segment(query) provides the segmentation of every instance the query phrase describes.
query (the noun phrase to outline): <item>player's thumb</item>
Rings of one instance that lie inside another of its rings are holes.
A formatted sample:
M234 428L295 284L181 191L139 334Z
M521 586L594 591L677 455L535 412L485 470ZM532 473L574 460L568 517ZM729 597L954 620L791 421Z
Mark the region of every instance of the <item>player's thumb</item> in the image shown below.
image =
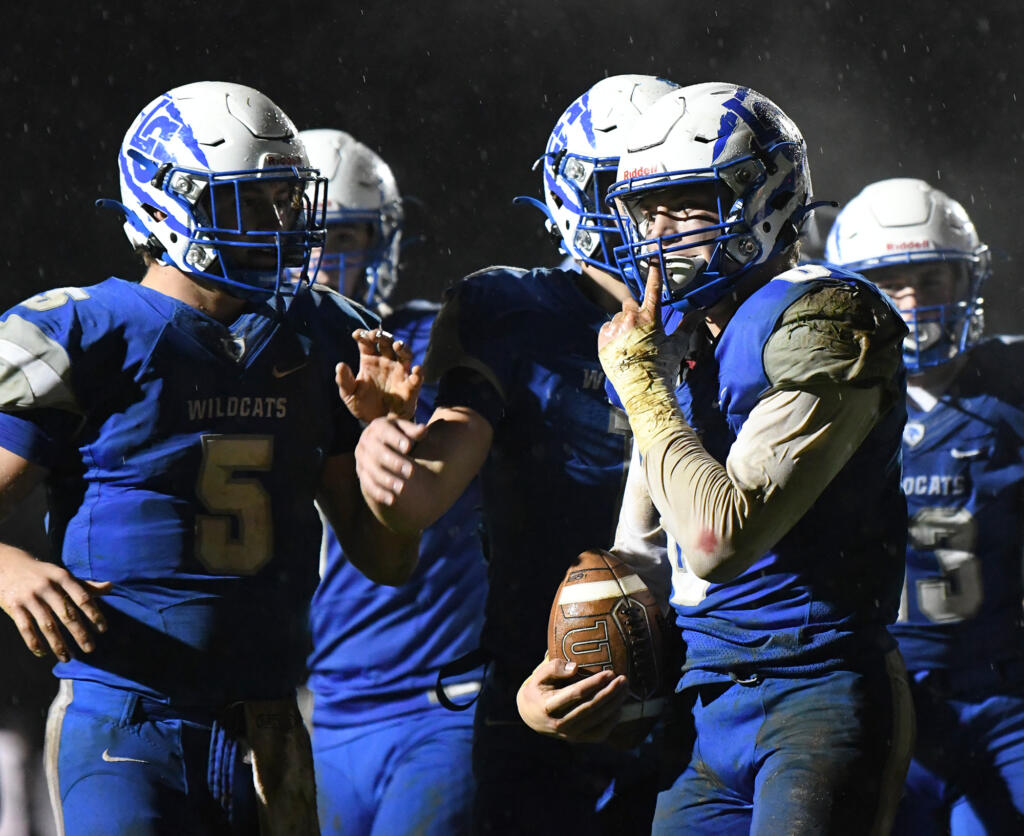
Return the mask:
M83 581L91 593L102 595L109 593L113 587L113 583L109 581L100 582L88 580Z
M577 675L578 670L578 666L576 662L562 659L555 659L556 667L554 672L556 676L563 678L571 678Z

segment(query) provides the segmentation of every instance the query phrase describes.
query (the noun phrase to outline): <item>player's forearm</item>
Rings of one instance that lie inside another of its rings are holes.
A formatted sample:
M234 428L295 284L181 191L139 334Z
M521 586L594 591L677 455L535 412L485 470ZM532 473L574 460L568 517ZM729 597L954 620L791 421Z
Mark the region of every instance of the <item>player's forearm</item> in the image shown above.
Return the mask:
M411 576L417 563L421 530L406 532L396 531L381 522L366 504L360 503L353 520L349 536L345 536L343 545L347 557L357 569L373 582L386 585L399 585L406 582Z
M417 459L412 459L413 470L411 475L402 481L401 486L388 502L379 501L363 487L364 500L377 520L393 532L408 536L424 530L438 520L454 503L461 491L452 494L452 490L446 490L444 483L431 468L432 463Z
M757 499L733 483L725 470L703 447L688 425L675 433L656 442L644 457L643 469L653 502L661 513L663 524L680 547L690 571L703 580L722 582L740 574L758 555L758 528L753 523L759 509Z
M317 505L331 526L346 556L362 573L375 582L391 585L403 583L415 568L418 552L419 531L397 532L386 527L374 515L362 498L353 454L347 453L327 458L317 494Z
M422 438L416 442L409 455L410 473L403 478L389 505L375 500L371 506L378 518L394 530L408 533L425 529L436 522L461 496L479 471L490 449L493 432L489 422L469 408L439 408L432 417Z
M767 396L754 408L731 449L724 467L703 448L689 425L657 440L644 457L644 473L652 497L666 528L680 545L690 571L706 581L723 582L737 576L772 547L803 516L861 443L878 419L881 397L878 389L834 388L821 392L783 391Z
M5 519L16 507L45 478L47 470L0 446L0 520Z

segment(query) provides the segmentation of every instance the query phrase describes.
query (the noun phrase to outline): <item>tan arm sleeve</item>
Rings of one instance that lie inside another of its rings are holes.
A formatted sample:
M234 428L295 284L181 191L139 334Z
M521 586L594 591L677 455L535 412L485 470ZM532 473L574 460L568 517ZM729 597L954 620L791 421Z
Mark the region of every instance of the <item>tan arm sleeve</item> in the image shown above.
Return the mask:
M877 420L882 398L878 388L861 389L850 386L832 386L817 392L785 390L766 396L754 407L732 447L723 468L704 448L686 424L673 435L656 440L643 459L643 471L654 505L659 509L664 527L679 544L691 572L703 579L718 583L737 576L779 540L806 512L855 451Z
M656 324L642 324L601 349L602 364L622 399L642 455L645 480L666 532L679 544L691 573L702 579L718 583L736 576L768 550L799 520L859 446L879 418L901 394L899 387L900 348L906 326L878 293L832 281L800 297L783 313L763 351L764 369L771 387L751 410L723 466L703 448L678 406L673 391L673 370L678 368L672 338L666 338Z

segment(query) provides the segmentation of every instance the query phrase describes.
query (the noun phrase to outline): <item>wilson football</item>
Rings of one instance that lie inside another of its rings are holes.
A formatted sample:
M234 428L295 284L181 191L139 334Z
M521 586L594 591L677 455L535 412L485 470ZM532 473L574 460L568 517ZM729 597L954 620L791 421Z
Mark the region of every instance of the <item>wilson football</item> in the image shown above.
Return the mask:
M548 657L577 662L580 677L608 669L627 677L630 692L619 723L658 716L664 704L663 682L666 678L662 630L663 621L656 599L639 575L612 554L601 550L590 550L582 553L568 570L556 593L549 616Z

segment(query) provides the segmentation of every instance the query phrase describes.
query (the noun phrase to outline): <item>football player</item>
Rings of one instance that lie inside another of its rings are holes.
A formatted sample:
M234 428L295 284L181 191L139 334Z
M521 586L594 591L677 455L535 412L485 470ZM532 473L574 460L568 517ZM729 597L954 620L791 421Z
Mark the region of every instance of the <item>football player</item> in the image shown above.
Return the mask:
M641 462L630 475L643 480L667 534L674 571L672 600L687 650L678 689L691 697L696 740L689 762L657 800L656 833L886 833L909 759L912 728L905 672L886 626L897 616L906 520L899 480L899 447L904 417L901 345L906 329L883 294L858 276L820 266L795 267L798 234L811 205L805 142L795 125L773 102L749 88L712 82L672 92L646 111L628 134L617 181L609 193L627 241L617 252L625 275L637 292L600 334L602 363L629 416ZM552 689L559 662L545 662L526 685L531 725L549 734L577 737L614 723L615 689L626 689L623 676L593 697L582 682ZM667 338L661 306L672 307L678 326Z
M376 311L390 312L388 301L397 284L404 218L403 204L395 178L390 168L376 153L344 131L329 129L313 129L299 132L310 160L327 182L325 244L312 258L319 265L315 281L325 284Z
M1024 627L1021 614L1022 503L1024 499L1024 387L1016 373L1024 360L1024 343L1005 338L982 339L982 286L989 274L990 254L961 204L919 179L898 178L869 184L841 211L828 239L828 258L870 278L892 297L911 329L902 349L908 372L908 420L903 438L903 483L910 518L905 583L899 620L892 629L907 663L917 718L917 740L895 831L903 834L1024 832Z
M140 284L112 278L92 286L51 289L12 308L0 321L0 492L5 510L43 479L49 490L49 530L60 565L46 564L11 546L0 547L0 600L32 652L55 654L61 688L48 716L47 767L60 833L140 833L317 832L310 749L292 696L303 669L308 604L316 582L320 530L315 498L356 564L381 583L402 583L415 567L417 537L396 535L376 522L358 493L353 454L360 424L343 408L337 380L352 381L352 365L376 347L375 319L334 292L289 280L288 269L304 269L324 230L306 187L322 188L288 117L262 93L237 83L201 82L173 89L147 105L128 129L118 156L125 231L146 265ZM388 394L411 405L413 390ZM382 337L381 356L395 353Z
M309 660L309 687L314 692L313 747L321 827L324 834L468 834L473 788L471 761L473 710L450 711L440 705L433 691L440 667L478 647L487 584L479 530L479 489L476 480L437 522L423 533L417 570L408 583L396 588L372 583L348 561L335 534L326 530L324 561L311 613L314 648ZM438 305L423 301L408 302L392 310L388 300L397 283L403 214L401 198L391 169L378 155L343 131L319 129L299 133L311 163L327 180L326 237L317 278L384 315L383 326L410 349L415 363L422 361ZM447 691L464 705L479 689L479 672L447 678ZM436 386L422 388L415 417L424 423L431 415Z
M609 783L599 752L529 735L516 711L515 693L546 645L545 626L553 594L571 562L582 550L610 540L630 449L630 435L623 415L607 403L596 347L597 332L629 292L615 271L612 250L622 240L600 197L616 171L622 132L640 111L676 85L652 77L629 75L606 78L570 105L557 123L541 159L548 227L580 266L577 270L493 267L468 276L449 290L434 327L426 360L427 378L440 379L434 410L425 427L393 417L371 422L356 453L362 489L377 513L398 530L413 533L434 523L480 471L490 584L482 642L491 659L475 715L474 770L476 778L475 833L575 833L594 823L596 802ZM649 820L635 807L630 824L645 831Z

